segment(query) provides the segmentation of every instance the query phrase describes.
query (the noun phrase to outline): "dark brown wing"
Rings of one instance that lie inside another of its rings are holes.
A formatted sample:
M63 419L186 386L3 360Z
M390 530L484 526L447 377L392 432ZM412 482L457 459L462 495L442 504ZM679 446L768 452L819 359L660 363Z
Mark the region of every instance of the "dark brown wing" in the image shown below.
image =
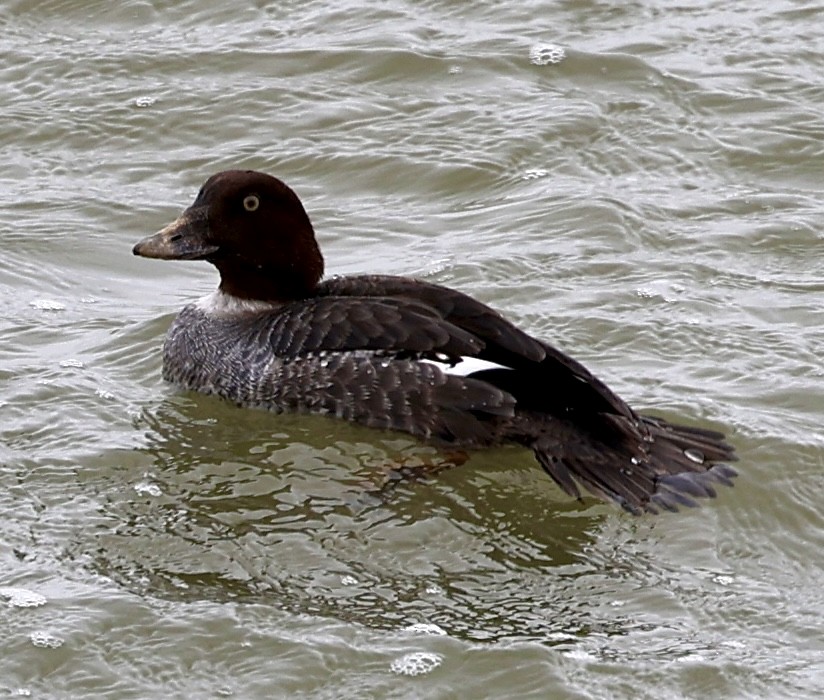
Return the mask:
M445 322L471 334L484 344L476 353L463 353L526 372L517 378L525 391L534 395L529 402L549 413L573 411L594 416L601 413L618 414L635 422L637 417L630 407L581 364L548 344L531 337L491 308L467 295L449 288L408 278L378 275L329 278L321 284L318 293L324 296L408 299L427 306Z
M476 356L483 351L485 343L471 332L450 322L429 306L415 301L399 298L359 298L332 296L311 299L285 305L267 326L272 350L279 357L293 357L321 352L365 351L385 351L389 353L408 356L424 356L436 353L455 358L462 356Z
M501 438L502 425L514 415L516 400L504 390L484 381L446 375L440 367L415 359L436 356L478 356L485 343L468 330L451 323L430 306L409 298L326 296L285 305L266 325L269 346L282 361L282 372L295 371L306 373L304 379L286 381L273 373L270 394L293 409L329 413L373 427L399 429L427 439L470 447L493 444ZM278 396L284 386L292 387L293 396ZM301 357L299 364L289 359Z
M483 359L510 365L504 359L517 359L533 363L542 361L546 354L542 344L515 326L491 308L467 295L449 288L408 278L382 275L363 275L359 276L333 277L321 283L317 292L322 296L363 297L378 297L410 300L428 307L443 319L483 340L486 345L485 350L477 355Z

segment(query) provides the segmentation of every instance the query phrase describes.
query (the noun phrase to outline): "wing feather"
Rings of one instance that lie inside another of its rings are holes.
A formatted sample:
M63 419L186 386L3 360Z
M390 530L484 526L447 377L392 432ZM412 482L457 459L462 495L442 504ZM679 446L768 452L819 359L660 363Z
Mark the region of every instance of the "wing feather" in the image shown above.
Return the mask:
M530 336L485 304L453 289L409 278L379 275L332 277L321 284L318 294L332 298L337 297L379 298L383 300L414 300L415 305L422 305L450 325L469 333L482 342L482 348L475 353L462 353L515 369L526 370L518 379L528 378L530 392L541 392L539 402L545 410L574 411L595 417L602 413L621 415L637 424L637 417L629 406L580 363L548 344Z
M268 326L271 348L279 357L294 357L323 351L330 352L365 350L411 355L424 355L428 353L442 353L452 357L477 355L484 348L484 341L469 331L450 322L428 306L408 300L391 298L360 298L356 301L351 297L321 297L285 305Z

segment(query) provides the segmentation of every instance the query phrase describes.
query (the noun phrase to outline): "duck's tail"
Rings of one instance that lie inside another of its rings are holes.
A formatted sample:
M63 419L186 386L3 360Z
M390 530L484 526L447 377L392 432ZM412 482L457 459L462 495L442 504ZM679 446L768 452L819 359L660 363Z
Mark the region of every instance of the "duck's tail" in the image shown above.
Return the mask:
M534 430L542 422L534 415L524 417L524 423L531 425L530 435L519 440L533 450L539 463L567 494L581 498L580 486L604 500L616 502L632 513L675 511L684 506L693 507L697 505L695 498L714 497L716 484L731 486L736 472L726 463L736 460L734 448L726 442L722 433L710 430L671 424L660 418L640 416L634 421L621 416L601 414L598 428L555 418Z

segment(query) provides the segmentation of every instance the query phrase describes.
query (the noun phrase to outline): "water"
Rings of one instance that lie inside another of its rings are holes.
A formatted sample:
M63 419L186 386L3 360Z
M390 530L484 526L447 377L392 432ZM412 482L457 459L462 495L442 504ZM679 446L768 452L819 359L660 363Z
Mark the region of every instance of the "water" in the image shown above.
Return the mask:
M824 403L822 280L824 124L824 26L819 5L801 2L468 3L192 2L28 2L0 7L0 193L0 338L0 694L45 698L254 697L569 697L573 698L818 697L824 685L821 492ZM742 455L738 484L698 511L637 520L603 504L570 502L519 449L493 450L429 481L399 484L386 503L368 497L387 461L437 458L408 440L319 419L276 417L173 391L160 381L159 345L176 309L213 288L216 274L206 265L147 261L130 256L131 244L171 220L209 174L227 167L251 167L277 174L298 190L314 220L330 273L379 272L414 275L471 292L586 363L636 406L728 431Z

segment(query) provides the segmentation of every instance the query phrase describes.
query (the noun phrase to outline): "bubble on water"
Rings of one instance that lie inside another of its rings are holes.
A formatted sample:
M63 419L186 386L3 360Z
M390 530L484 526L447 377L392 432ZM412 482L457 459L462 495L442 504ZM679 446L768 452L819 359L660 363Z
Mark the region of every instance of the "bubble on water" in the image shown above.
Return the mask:
M144 494L155 497L161 496L163 492L158 485L148 482L139 482L132 487L139 494Z
M540 44L531 47L529 52L530 62L536 65L541 65L556 64L562 61L565 57L565 50L559 46L551 44Z
M596 656L582 649L574 648L573 649L563 650L562 652L564 656L577 661L586 662L592 662L596 660Z
M101 389L96 389L95 393L97 397L107 400L111 400L115 399L115 395L111 392Z
M545 177L549 174L547 170L543 169L536 168L525 170L522 175L522 179L527 180L532 180L541 178Z
M134 103L135 107L144 108L152 106L157 102L157 98L150 96L144 96L146 95L135 98Z
M98 300L96 298L89 296L85 296L80 298L80 302L84 304L96 304Z
M341 584L345 586L350 586L358 584L358 579L353 576L349 575L345 575L341 577Z
M44 596L29 590L23 588L13 587L0 587L0 599L5 599L10 607L19 607L23 608L30 607L38 607L46 604L47 600Z
M411 676L416 676L429 673L439 666L443 662L443 657L437 654L426 652L413 652L393 660L390 666L390 670L397 674Z
M410 634L440 636L444 636L448 633L442 628L436 624L432 623L414 623L404 628L403 632Z
M31 692L29 689L25 688L18 688L16 691L16 695L20 696L29 697L31 696Z
M665 280L655 280L642 287L636 288L635 293L640 297L646 299L652 299L659 298L668 303L677 302L679 294L683 293L683 288L679 289L678 286L671 283Z
M444 595L444 589L436 584L430 584L426 586L425 591L426 593L434 595Z
M57 301L50 299L37 299L30 302L31 306L38 310L49 311L61 311L66 309L65 305Z
M719 645L727 648L736 649L746 649L748 645L744 642L739 640L727 640L719 642Z
M36 631L31 633L30 638L33 645L37 647L56 649L63 645L64 640L56 636L44 631Z
M573 634L562 632L548 632L544 637L545 641L556 642L573 642L578 641L578 637Z
M448 68L448 73L451 74L459 74L463 72L463 68L461 66L453 65Z
M59 366L62 368L83 368L85 364L81 361L76 359L70 358L59 362Z

